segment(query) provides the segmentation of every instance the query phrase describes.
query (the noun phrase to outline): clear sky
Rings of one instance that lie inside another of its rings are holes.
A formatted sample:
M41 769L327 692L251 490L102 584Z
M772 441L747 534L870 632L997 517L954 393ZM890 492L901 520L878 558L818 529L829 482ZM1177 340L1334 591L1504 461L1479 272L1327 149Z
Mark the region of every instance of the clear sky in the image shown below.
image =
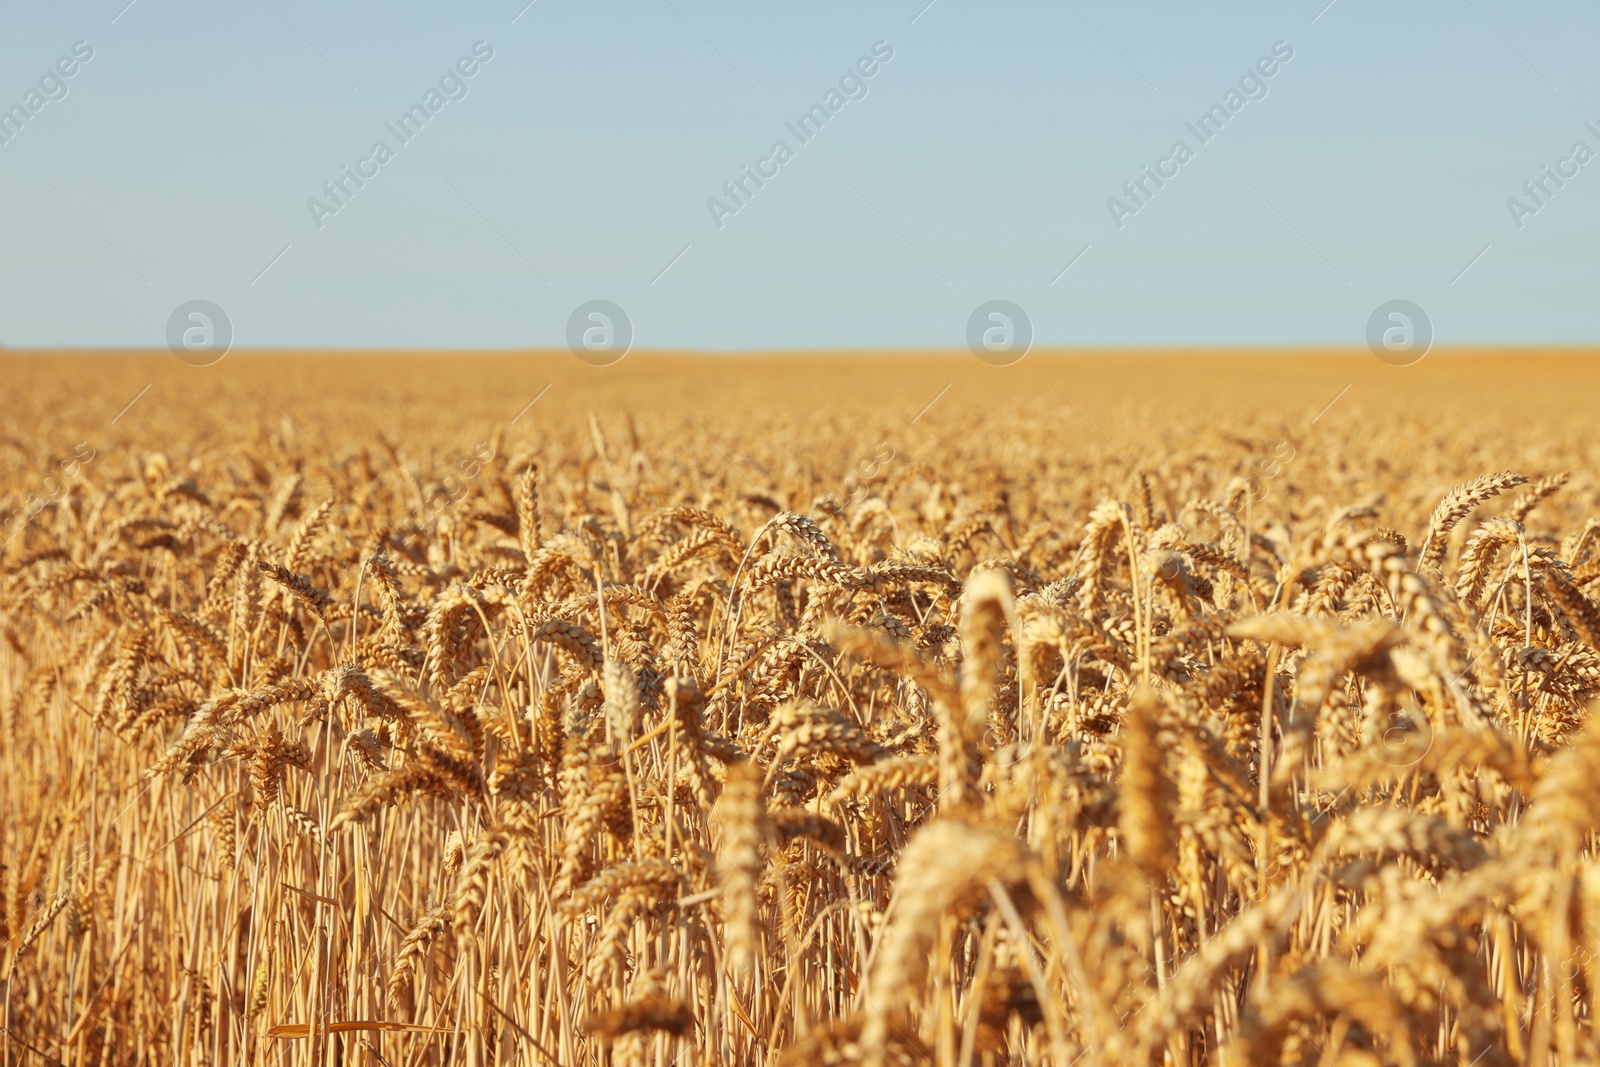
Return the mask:
M464 3L148 0L8 2L0 42L0 107L23 106L0 122L0 345L161 346L172 309L200 297L226 309L239 346L556 347L580 302L608 298L629 312L638 346L718 349L962 345L968 314L990 298L1018 303L1042 345L1361 344L1372 309L1399 297L1423 306L1441 343L1600 341L1600 159L1578 162L1575 141L1600 150L1599 6L1558 0L1277 0L1220 4L878 0L741 3L710 0L518 0ZM387 129L416 103L428 117L419 132ZM323 189L348 169L371 175L332 198ZM1219 103L1221 132L1186 127ZM816 104L821 132L789 129Z

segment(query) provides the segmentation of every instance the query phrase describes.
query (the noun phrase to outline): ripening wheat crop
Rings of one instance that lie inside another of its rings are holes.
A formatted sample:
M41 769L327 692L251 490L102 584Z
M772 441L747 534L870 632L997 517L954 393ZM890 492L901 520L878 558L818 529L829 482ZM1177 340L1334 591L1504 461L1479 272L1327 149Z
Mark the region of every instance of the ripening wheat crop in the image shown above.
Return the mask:
M1577 1064L1600 1060L1600 723L1600 488L1591 422L1600 376L1578 359L1437 358L1412 369L1313 355L1276 358L1031 358L1009 369L946 357L755 359L640 357L606 369L545 357L234 357L211 369L140 357L0 357L0 791L0 1064L756 1065Z

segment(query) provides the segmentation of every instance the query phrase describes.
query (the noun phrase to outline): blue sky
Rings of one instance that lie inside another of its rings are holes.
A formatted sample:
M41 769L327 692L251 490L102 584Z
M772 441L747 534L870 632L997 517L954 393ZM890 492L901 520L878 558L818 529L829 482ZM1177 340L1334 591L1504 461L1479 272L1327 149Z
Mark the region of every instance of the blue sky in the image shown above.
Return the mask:
M430 5L261 0L98 0L12 6L0 44L0 107L18 103L82 40L94 53L0 150L0 345L160 346L171 310L200 297L226 309L239 346L560 347L571 310L596 297L626 308L639 346L719 349L962 345L967 315L984 300L1009 299L1029 314L1038 345L1361 344L1371 310L1395 297L1416 301L1431 317L1439 344L1600 340L1600 159L1583 166L1518 225L1507 203L1583 141L1600 152L1600 72L1591 61L1600 7L1570 2L1302 0L1227 4L911 0L760 5L700 0L521 0ZM385 130L481 40L494 52L407 144ZM1280 41L1294 52L1207 144L1186 130ZM880 42L894 53L806 144L787 129ZM1182 139L1195 153L1119 227L1107 202ZM336 213L315 220L307 202L384 139L395 153ZM778 172L719 227L707 202L757 164ZM794 152L784 164L760 163L780 139Z

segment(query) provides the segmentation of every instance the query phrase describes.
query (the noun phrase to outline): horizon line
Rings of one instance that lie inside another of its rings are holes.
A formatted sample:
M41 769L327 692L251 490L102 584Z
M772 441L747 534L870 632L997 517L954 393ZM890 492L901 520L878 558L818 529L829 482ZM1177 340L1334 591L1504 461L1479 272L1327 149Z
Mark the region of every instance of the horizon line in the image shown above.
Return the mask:
M1259 343L1255 344L1096 345L1036 346L1026 354L1030 357L1176 355L1255 355L1296 354L1330 356L1354 355L1370 358L1370 351L1360 344ZM547 358L576 358L566 347L325 346L309 345L234 347L228 357L264 357L324 355L337 357L424 356L493 356ZM676 357L714 358L828 356L973 358L969 350L955 346L822 346L813 347L712 349L687 347L634 348L627 353L629 358ZM1544 343L1507 342L1435 344L1427 355L1503 355L1514 352L1551 355L1600 355L1600 341ZM129 356L171 356L171 351L163 347L70 345L15 347L0 344L0 357Z

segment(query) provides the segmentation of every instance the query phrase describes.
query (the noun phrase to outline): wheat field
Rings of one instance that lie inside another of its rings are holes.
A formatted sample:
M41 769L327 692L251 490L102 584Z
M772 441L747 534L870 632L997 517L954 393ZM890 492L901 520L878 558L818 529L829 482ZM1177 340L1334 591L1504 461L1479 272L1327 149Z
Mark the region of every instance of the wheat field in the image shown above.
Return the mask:
M935 354L716 357L642 353L605 369L554 355L238 354L205 369L146 354L0 354L0 1013L0 1064L698 1065L1577 1064L1600 1060L1600 732L1586 710L1600 686L1600 489L1593 424L1600 370L1584 352L1438 354L1404 369L1359 354L1034 354L1011 368Z

